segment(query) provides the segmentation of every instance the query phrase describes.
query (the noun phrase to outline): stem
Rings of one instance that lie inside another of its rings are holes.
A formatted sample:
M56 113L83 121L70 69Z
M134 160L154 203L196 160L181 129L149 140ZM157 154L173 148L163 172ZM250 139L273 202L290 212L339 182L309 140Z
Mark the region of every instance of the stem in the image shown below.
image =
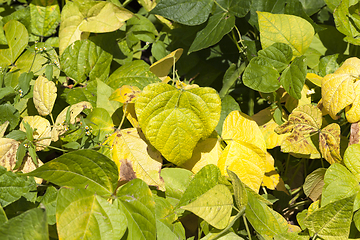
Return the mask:
M254 102L255 94L253 90L250 91L249 102L248 104L249 108L248 115L250 116L254 115Z
M228 10L224 8L215 0L214 0L215 4L225 12L228 12Z
M120 130L123 123L124 123L126 115L128 104L129 103L125 103L124 107L125 107L123 116L122 117L121 123L119 125L118 130Z
M121 5L124 7L129 4L132 0L127 0Z
M242 215L245 226L248 236L249 240L252 240L250 231L248 226L247 221L245 214Z
M35 61L36 56L37 52L35 49L35 52L33 60L30 67L28 71L29 74L31 70Z

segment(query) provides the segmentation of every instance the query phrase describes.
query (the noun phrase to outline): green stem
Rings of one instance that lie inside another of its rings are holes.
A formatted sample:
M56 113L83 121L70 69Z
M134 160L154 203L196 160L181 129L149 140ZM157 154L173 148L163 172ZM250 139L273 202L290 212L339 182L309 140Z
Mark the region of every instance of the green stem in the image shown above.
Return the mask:
M249 102L248 103L249 108L248 115L250 116L254 115L254 104L255 106L254 102L255 94L253 90L250 90Z
M251 235L248 224L247 225L247 220L245 214L242 215L245 226L248 236L249 240L252 240Z
M224 8L215 0L214 0L215 4L225 12L228 12L228 10Z
M131 0L127 0L121 5L124 7L130 3L131 2L133 1Z

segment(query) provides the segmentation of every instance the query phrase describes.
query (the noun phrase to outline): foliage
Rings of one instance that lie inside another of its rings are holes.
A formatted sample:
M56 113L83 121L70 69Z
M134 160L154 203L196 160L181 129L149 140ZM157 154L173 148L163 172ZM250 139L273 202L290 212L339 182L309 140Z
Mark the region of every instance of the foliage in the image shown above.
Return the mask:
M0 239L238 239L358 239L360 235L360 149L359 136L360 106L359 1L340 0L193 0L113 0L105 1L83 0L69 1L37 0L19 1L1 1L0 52Z

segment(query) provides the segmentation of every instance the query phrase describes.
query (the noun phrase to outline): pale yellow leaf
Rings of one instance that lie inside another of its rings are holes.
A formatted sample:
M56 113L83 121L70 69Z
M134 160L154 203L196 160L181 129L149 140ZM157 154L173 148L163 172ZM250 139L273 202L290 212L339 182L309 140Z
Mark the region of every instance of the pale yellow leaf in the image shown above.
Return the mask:
M182 167L191 171L194 173L196 173L202 169L205 165L212 164L217 165L222 152L222 150L219 142L217 138L208 138L204 140L199 142L194 149L192 157L182 165Z
M134 103L137 95L141 93L141 91L138 87L134 86L127 85L123 85L123 86L117 89L110 95L109 100L117 101L123 103Z
M274 167L274 160L271 154L267 153L266 153L265 172L264 178L262 184L262 185L272 190L275 190L280 181L280 176L277 172Z
M1 126L0 124L0 137L1 139L4 135L7 128L9 124L9 121L5 121Z
M33 132L33 136L35 143L36 147L36 151L40 151L44 149L51 144L51 127L50 122L46 119L40 116L36 115L37 116L25 116L20 124L20 130L26 132L26 130L24 126L24 122L27 122L34 131Z
M163 58L159 60L150 66L150 71L154 73L155 75L161 79L162 79L166 78L170 70L175 63L181 56L183 52L183 49L181 48L178 49L172 52Z
M258 192L261 184L263 180L265 172L265 166L266 156L264 151L256 146L249 143L240 142L236 141L230 141L224 150L218 162L218 166L222 174L226 176L226 170L228 169L234 172L239 178L242 182L255 191Z
M348 122L352 123L359 122L360 120L360 81L356 81L358 82L355 82L354 87L355 94L356 96L352 104L346 107L345 111L346 113L346 118Z
M271 149L275 147L280 146L283 141L289 134L290 133L278 135L275 131L275 129L279 126L272 118L270 121L261 126L260 127L261 130L265 140L267 149Z
M34 87L33 96L33 100L35 107L39 113L40 115L45 116L51 113L52 110L57 96L57 89L54 82L50 81L45 77L43 76L39 76L35 82Z
M133 173L135 174L130 174L145 181L148 185L157 186L161 190L165 190L165 186L163 181L160 177L160 172L162 165L162 159L161 154L144 140L145 138L140 130L133 128L117 131L109 137L109 143L112 160L117 164L120 175L122 172Z

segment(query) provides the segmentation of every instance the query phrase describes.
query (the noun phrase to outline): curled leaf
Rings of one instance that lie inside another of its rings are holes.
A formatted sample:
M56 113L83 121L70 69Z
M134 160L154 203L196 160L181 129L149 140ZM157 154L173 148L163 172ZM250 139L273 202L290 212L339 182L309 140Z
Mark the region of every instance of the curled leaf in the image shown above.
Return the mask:
M26 132L26 130L24 126L24 122L27 122L33 130L33 138L35 142L36 147L36 151L40 151L44 149L51 144L51 129L50 122L46 119L40 116L25 116L20 124L20 130Z
M45 116L51 113L57 96L57 89L54 82L48 80L47 78L43 76L39 76L35 82L34 86L33 97L33 101L36 108L40 115Z

